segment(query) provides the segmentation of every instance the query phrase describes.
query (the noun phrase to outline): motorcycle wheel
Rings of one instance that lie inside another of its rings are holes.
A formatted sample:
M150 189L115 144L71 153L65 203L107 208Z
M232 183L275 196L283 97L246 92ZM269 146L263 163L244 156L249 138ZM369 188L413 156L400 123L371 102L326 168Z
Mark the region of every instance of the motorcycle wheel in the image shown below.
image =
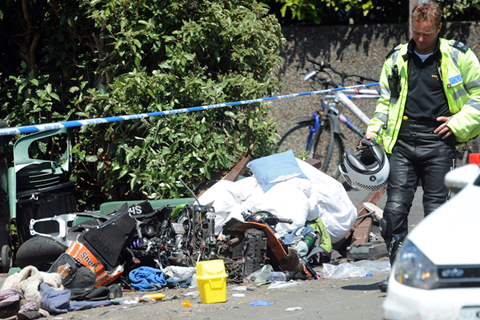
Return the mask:
M21 268L28 266L35 266L41 271L45 271L51 263L55 262L59 256L67 250L67 247L49 238L40 236L35 236L22 244L17 251L16 258L16 264Z

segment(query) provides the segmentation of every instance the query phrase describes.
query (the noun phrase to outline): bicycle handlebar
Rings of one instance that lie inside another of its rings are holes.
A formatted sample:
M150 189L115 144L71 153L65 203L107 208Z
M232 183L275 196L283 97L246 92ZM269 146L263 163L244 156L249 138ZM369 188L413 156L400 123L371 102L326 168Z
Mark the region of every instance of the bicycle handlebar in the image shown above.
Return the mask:
M366 80L369 81L377 82L380 80L372 78L366 75L353 74L349 74L341 71L336 70L334 67L332 67L330 63L323 61L318 61L310 59L306 60L320 67L320 72L325 70L322 69L329 69L333 71L335 73L341 76L341 80L339 85L336 86L338 87L342 87L345 79L348 78L353 77L357 77L361 79L355 82L357 82L361 83ZM322 78L321 77L320 81L325 82L325 80L327 85L329 84L334 85L332 81L326 81L326 79ZM303 79L307 80L313 76L314 76L314 73L310 73L308 78L307 76Z
M321 68L326 67L330 67L330 63L322 61L319 62L315 60L309 59L306 60L308 61L321 67Z

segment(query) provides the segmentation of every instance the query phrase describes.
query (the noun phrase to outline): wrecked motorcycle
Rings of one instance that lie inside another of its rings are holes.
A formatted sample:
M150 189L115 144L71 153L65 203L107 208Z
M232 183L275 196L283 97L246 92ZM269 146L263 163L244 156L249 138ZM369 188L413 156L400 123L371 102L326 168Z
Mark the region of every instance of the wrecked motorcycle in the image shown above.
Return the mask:
M33 236L20 247L17 253L17 264L21 267L32 265L48 270L54 261L65 252L81 264L90 268L96 277L95 286L105 286L115 281L122 273L126 274L140 265L156 267L162 269L168 266L195 266L196 262L213 259L223 259L230 279L240 283L245 276L260 269L266 264L271 264L277 270L287 270L310 275L294 250L288 248L277 239L274 232L275 225L280 222L288 223L267 212L244 214L245 221L231 220L223 229L223 235L218 238L214 235L215 211L212 206L192 205L181 205L174 207L166 205L158 209L153 209L149 202L146 201L129 207L127 203L108 215L90 212L62 215L30 222L30 231ZM43 234L35 231L35 224L54 221L58 223L60 231L50 234ZM79 216L88 217L87 221L75 225L75 221ZM122 277L124 283L128 285L128 277ZM47 250L50 255L43 255Z

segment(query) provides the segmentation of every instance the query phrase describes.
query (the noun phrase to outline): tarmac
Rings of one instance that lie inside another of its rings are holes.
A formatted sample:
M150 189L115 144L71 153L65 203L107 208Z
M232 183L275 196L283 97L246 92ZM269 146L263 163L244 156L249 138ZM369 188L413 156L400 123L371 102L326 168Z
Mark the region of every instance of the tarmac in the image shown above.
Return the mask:
M121 319L129 320L136 319L207 319L261 319L265 318L272 319L382 319L382 305L387 294L380 292L377 288L377 284L387 278L388 274L374 274L373 276L347 277L336 279L326 279L299 281L294 287L279 289L269 289L269 285L259 286L253 286L252 290L244 291L233 290L239 286L233 285L227 285L227 301L223 303L205 304L200 302L197 289L166 289L161 292L165 294L164 300L126 305L126 304L70 312L51 316L43 319ZM423 211L421 203L422 191L419 187L414 200L409 218L409 229L413 228L423 219ZM349 197L356 206L361 203L368 193L363 191L349 191ZM145 292L126 292L124 296L134 298ZM376 204L381 208L385 206L386 194ZM270 304L263 306L251 306L250 303L261 301ZM0 273L0 287L8 275ZM191 307L182 306L185 301L190 302ZM315 270L320 273L323 269L319 267ZM386 261L386 257L377 261Z

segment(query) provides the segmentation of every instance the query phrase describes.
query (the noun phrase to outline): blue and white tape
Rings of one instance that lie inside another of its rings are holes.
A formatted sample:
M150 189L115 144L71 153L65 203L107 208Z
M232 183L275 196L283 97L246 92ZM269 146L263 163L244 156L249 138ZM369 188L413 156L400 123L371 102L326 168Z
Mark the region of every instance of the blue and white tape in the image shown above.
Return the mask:
M312 95L323 94L336 91L369 87L379 85L379 83L371 83L369 84L361 85L315 91L300 93L278 96L248 100L194 107L147 113L100 118L77 120L45 124L32 125L0 129L0 136L7 135L23 134L44 131L53 130L63 128L79 127L83 126L101 124L113 122L160 116L172 114L192 112L193 111L205 110L230 106L241 105L267 101L281 99Z

